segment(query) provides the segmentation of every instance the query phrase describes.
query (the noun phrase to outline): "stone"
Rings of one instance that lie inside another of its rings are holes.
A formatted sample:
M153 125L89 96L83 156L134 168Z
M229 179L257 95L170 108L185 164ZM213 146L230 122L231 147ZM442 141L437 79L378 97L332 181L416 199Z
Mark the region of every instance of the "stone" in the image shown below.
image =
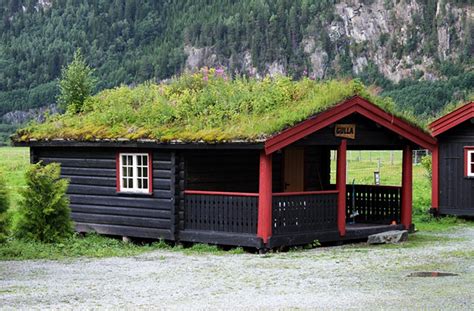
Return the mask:
M394 230L371 235L368 238L367 244L393 244L403 242L407 240L408 236L408 231L406 230Z

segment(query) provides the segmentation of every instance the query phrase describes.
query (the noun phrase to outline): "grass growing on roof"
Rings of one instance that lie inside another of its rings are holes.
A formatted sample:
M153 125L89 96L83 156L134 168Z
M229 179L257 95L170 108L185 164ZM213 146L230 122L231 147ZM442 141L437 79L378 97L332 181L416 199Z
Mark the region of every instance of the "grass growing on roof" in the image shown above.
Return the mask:
M123 86L103 91L87 100L82 111L78 114L69 112L63 115L50 116L44 124L34 123L16 133L15 140L20 141L56 139L71 139L85 141L100 139L150 139L167 142L172 140L218 142L233 140L254 141L278 132L357 94L369 100L386 110L406 119L414 119L406 114L395 113L393 103L390 99L373 96L358 80L334 80L321 82L308 79L296 81L284 76L260 79L239 77L234 79L228 79L223 75L219 75L212 70L208 73L185 74L168 82L159 84L145 83L133 88Z

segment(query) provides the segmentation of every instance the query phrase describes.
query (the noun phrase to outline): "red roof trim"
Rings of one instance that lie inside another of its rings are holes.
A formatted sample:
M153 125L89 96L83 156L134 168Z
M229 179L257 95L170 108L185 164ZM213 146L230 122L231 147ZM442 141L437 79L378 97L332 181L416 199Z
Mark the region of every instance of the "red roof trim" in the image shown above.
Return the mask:
M438 119L432 122L429 126L432 132L432 136L437 136L458 125L474 117L474 102L469 102L471 103L466 104Z
M268 139L265 143L265 153L270 154L284 147L341 119L354 113L358 113L396 133L422 147L432 150L436 144L436 140L428 134L395 116L390 114L373 104L359 96L355 96L313 117L279 133Z

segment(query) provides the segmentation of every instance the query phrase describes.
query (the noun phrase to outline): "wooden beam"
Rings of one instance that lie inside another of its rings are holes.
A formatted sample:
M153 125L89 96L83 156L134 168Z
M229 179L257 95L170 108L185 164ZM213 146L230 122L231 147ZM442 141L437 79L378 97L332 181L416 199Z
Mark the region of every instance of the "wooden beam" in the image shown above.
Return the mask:
M401 222L407 230L411 228L412 224L412 151L411 146L407 145L403 150L402 169L402 191L401 214Z
M337 172L336 185L338 192L338 207L337 205L338 212L338 216L337 220L340 236L345 236L346 232L346 162L347 144L347 140L343 139L338 149L337 156Z
M258 210L258 226L257 233L258 237L262 238L263 242L267 243L272 234L272 156L266 154L261 150L260 157L259 191Z
M436 140L427 133L403 120L387 112L359 96L355 96L294 126L279 133L266 140L265 145L265 153L270 154L287 146L348 116L352 114L357 113L399 135L415 144L427 149L432 150L436 144Z

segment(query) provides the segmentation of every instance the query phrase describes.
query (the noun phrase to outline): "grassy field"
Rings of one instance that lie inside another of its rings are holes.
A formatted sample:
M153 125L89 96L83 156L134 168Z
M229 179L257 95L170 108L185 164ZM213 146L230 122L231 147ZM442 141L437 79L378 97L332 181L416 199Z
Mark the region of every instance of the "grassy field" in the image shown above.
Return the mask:
M127 256L165 247L175 250L183 249L179 247L170 248L161 242L143 245L122 243L117 240L94 235L83 237L75 236L63 243L57 244L44 244L11 239L5 244L0 246L0 260L23 259L40 259L44 258L55 259L84 256L89 257L122 256ZM356 184L373 184L373 175L375 170L379 170L381 175L381 184L390 185L400 185L401 177L401 153L358 151L349 151L348 156L348 181L349 185L354 180ZM427 213L431 203L431 184L426 175L425 169L420 165L414 165L413 187L414 223L419 230L428 232L448 230L460 225L472 224L454 217L449 217L438 220L431 218ZM12 201L10 213L14 219L19 197L19 190L25 186L24 173L29 161L29 148L0 147L0 170L6 177ZM221 249L214 246L197 244L183 252L196 253L221 253ZM331 168L332 179L335 175L335 157L332 157ZM231 252L241 252L241 249L235 249Z
M11 196L12 204L12 208L15 209L19 198L19 189L25 186L24 173L27 166L29 162L29 148L1 147L0 148L0 172L2 172L7 181L9 190Z

